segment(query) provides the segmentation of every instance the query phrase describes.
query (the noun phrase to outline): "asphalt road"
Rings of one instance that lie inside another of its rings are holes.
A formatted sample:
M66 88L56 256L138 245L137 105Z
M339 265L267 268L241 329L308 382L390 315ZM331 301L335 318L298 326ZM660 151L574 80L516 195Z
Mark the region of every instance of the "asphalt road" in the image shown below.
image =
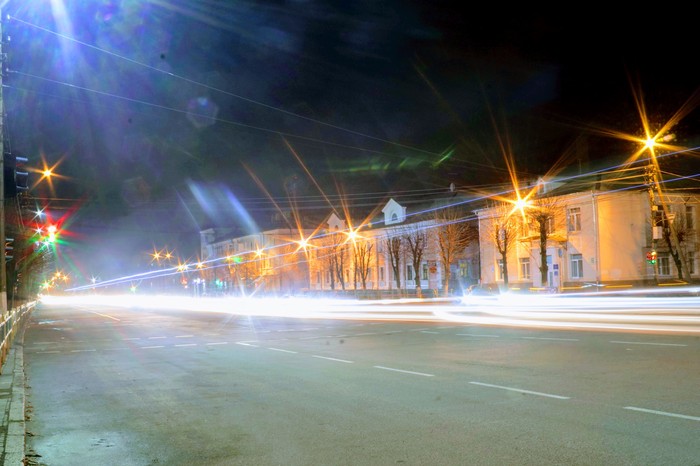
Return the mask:
M24 335L24 360L27 379L27 451L35 464L58 465L505 465L700 465L700 336L678 335L492 327L442 322L384 322L236 316L195 312L117 308L37 306Z

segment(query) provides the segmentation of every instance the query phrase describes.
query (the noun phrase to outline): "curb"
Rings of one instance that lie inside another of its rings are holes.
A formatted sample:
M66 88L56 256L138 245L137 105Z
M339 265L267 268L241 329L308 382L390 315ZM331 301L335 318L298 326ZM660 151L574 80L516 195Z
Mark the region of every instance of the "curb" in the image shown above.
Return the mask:
M6 400L6 411L3 417L3 423L7 428L5 433L2 466L23 466L25 455L25 392L24 388L25 382L25 377L23 359L23 328L9 353L0 377L0 399Z

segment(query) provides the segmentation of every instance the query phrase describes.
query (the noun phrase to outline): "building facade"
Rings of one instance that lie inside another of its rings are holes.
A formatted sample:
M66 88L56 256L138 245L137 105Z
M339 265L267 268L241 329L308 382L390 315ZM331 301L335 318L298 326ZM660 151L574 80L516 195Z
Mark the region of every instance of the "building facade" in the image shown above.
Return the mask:
M445 229L437 215L412 215L408 208L391 199L384 205L379 216L354 227L352 219L342 219L333 212L315 229L298 233L288 230L271 230L248 236L231 238L217 238L213 229L200 232L201 256L208 264L205 280L209 283L215 283L227 293L236 293L238 289L247 291L258 290L268 293L356 294L375 297L392 296L434 296L442 294L451 288L455 293L478 280L478 247L475 236L471 244L461 243L452 255L444 256L445 242L438 239ZM446 270L445 256L450 260ZM475 222L470 226L476 232ZM300 238L307 240L301 245Z
M671 192L660 199L646 191L617 190L601 191L595 190L558 195L542 194L521 210L493 206L478 210L482 282L513 290L543 289L560 292L588 289L609 289L681 283L698 279L697 254L700 239L697 226L697 212L700 196L691 192ZM507 248L502 247L507 238Z

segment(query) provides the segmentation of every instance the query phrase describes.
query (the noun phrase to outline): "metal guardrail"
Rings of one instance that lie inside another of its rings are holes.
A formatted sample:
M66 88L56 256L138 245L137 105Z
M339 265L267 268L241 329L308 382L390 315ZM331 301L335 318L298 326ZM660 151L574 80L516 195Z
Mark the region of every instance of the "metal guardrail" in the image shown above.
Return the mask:
M33 301L21 305L11 310L5 315L0 324L0 333L2 336L2 342L0 346L0 374L2 369L10 351L13 342L22 322L22 320L26 315L37 303Z

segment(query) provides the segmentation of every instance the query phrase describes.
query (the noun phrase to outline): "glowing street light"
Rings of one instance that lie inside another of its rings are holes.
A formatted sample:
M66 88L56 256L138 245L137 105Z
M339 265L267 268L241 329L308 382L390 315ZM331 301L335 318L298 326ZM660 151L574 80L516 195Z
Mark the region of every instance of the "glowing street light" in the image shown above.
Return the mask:
M48 236L47 240L49 243L53 243L56 241L57 237L57 226L55 225L51 225L47 228Z

